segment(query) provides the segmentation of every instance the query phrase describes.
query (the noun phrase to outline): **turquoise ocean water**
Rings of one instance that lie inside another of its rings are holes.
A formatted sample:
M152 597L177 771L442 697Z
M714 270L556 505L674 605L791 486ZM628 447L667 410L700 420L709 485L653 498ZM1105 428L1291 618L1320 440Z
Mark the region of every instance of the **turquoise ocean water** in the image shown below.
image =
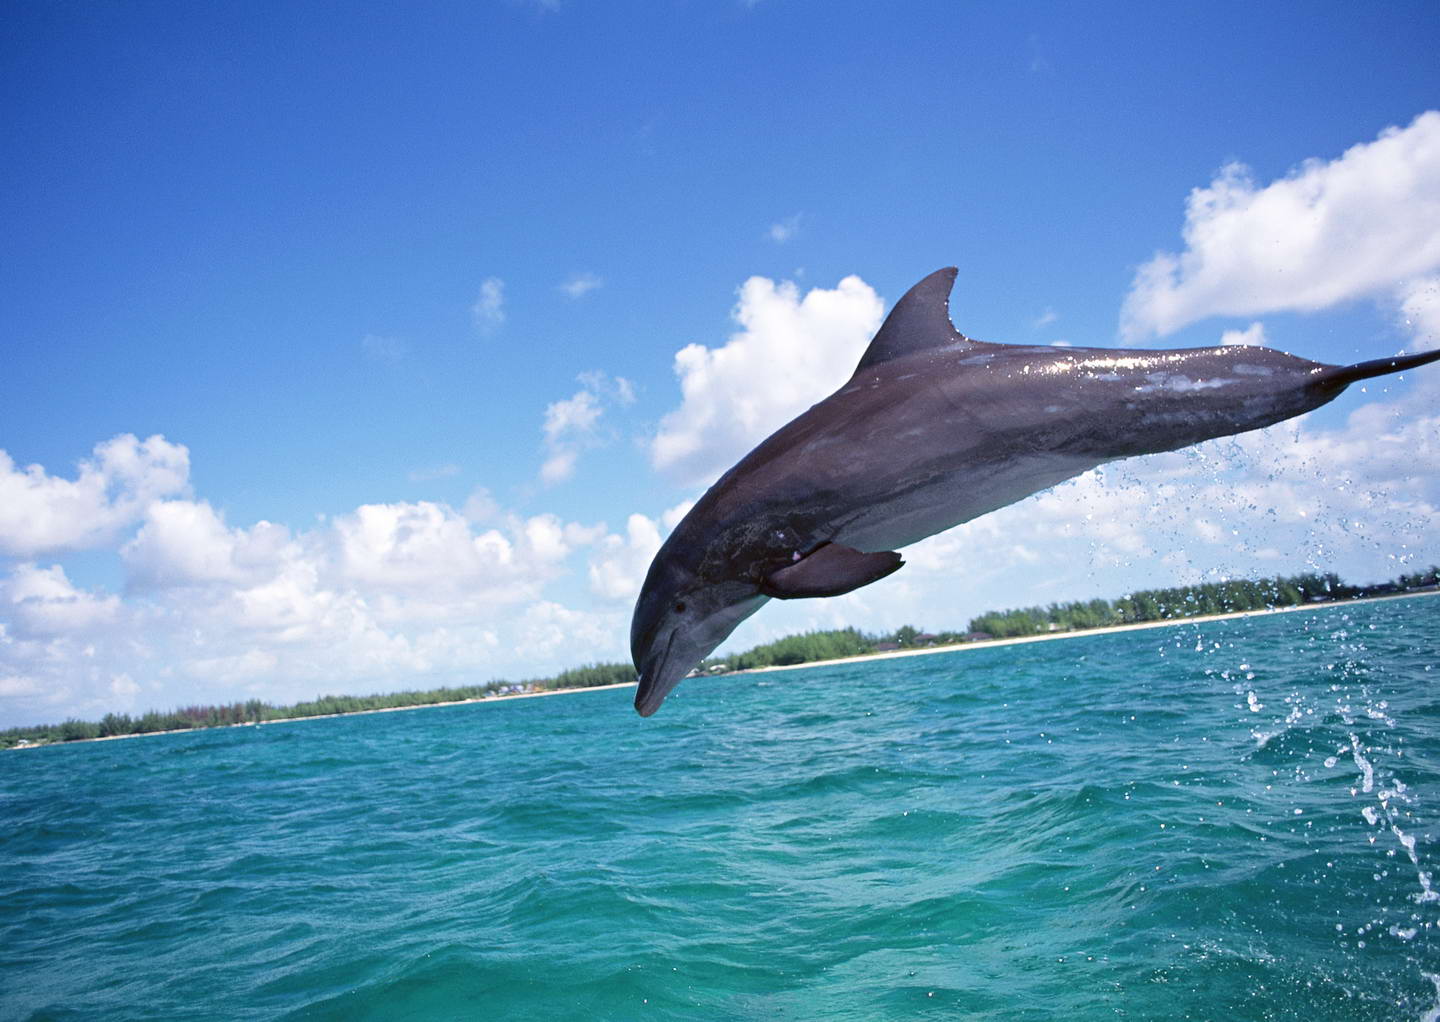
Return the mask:
M634 716L629 689L0 753L0 1019L1296 1019L1437 1019L1440 988L1440 598L1419 598L947 654L686 682L651 721Z

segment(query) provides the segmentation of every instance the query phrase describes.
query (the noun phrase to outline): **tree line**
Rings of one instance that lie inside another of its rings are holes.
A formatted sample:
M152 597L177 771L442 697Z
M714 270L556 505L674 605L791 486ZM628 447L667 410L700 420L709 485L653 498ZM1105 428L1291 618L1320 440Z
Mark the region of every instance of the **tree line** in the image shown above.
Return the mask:
M1136 592L1113 601L1098 599L989 612L971 620L969 629L998 638L1023 636L1046 632L1076 630L1223 613L1264 609L1350 598L1381 588L1348 586L1334 572L1255 580L1246 579Z
M1248 579L1133 592L1114 600L1097 599L989 612L970 619L968 631L927 634L909 624L887 634L868 634L853 628L815 631L785 637L736 654L705 660L701 672L731 671L796 664L870 654L885 649L944 645L987 638L1007 638L1241 611L1265 609L1410 591L1440 585L1440 565L1399 577L1392 581L1368 586L1350 586L1333 573L1314 573L1254 580ZM0 730L0 749L16 746L284 720L494 698L507 695L635 682L635 671L629 663L595 663L563 671L552 677L516 682L494 680L481 684L358 696L328 695L280 707L258 699L216 706L196 705L138 715L108 713L99 721L67 720L61 723Z

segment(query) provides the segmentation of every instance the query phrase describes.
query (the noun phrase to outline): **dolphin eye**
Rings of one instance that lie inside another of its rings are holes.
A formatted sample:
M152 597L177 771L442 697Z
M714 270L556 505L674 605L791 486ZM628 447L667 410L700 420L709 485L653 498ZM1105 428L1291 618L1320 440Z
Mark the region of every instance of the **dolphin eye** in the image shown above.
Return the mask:
M683 613L686 609L686 605L684 601L677 601L674 606L674 611L677 613Z

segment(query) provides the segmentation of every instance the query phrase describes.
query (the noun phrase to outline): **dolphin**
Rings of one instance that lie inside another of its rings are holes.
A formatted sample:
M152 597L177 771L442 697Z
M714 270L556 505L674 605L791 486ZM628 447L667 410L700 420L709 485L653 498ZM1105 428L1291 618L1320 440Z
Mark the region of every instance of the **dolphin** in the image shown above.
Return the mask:
M1231 346L1170 350L1078 348L985 343L961 335L950 322L948 300L958 270L939 269L918 283L894 306L846 384L771 435L713 484L671 533L649 567L632 620L631 651L639 679L634 708L649 717L684 677L767 600L837 596L897 572L904 562L896 549L991 512L1109 461L1181 448L1204 440L1259 429L1324 405L1355 381L1400 371L1440 359L1440 350L1336 367L1261 347Z

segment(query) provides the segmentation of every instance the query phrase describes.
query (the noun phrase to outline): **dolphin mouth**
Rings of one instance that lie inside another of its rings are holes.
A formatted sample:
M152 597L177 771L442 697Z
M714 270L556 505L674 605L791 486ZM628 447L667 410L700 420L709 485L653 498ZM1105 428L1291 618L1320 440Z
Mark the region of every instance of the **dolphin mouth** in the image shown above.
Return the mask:
M663 650L659 655L649 657L641 672L634 703L635 709L640 716L647 717L653 715L678 682L678 678L666 678L666 668L670 662L671 651L676 635L676 630L672 630Z

